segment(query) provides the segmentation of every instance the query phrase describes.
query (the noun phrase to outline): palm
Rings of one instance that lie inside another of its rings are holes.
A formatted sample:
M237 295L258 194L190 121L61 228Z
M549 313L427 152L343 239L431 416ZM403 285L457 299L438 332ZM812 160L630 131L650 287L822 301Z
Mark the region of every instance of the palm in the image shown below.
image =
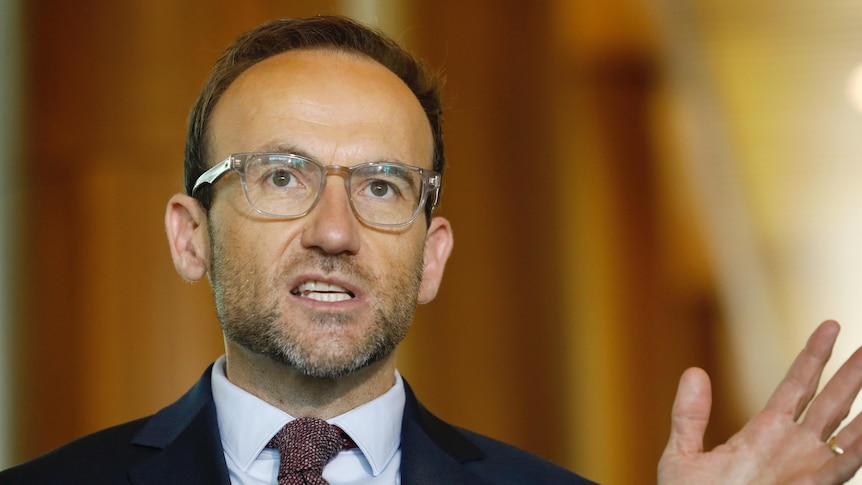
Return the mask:
M663 485L688 484L838 484L847 481L862 464L862 421L854 418L836 438L846 452L839 456L824 444L848 413L851 405L862 384L862 352L858 351L849 359L819 395L813 399L823 367L828 359L839 328L834 322L825 322L813 335L763 410L726 443L707 453L703 452L702 440L709 416L711 394L708 377L700 369L690 369L683 375L673 410L673 425L670 440L658 468L658 483ZM804 418L799 417L808 408Z

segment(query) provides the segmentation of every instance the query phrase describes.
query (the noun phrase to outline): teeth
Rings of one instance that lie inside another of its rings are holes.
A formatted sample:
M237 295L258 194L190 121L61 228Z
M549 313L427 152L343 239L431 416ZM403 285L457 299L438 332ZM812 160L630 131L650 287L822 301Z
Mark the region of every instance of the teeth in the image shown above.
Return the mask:
M352 293L340 286L318 281L307 281L297 287L292 293L299 296L317 301L326 302L336 302L348 300L354 297Z
M302 296L310 299L323 302L338 302L348 300L352 297L348 294L344 293L310 293Z

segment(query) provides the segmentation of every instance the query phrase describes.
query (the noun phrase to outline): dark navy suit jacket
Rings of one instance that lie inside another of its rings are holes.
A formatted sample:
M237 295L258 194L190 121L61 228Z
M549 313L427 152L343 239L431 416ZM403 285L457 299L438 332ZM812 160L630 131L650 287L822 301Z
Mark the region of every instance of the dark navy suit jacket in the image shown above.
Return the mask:
M230 485L222 448L208 370L192 389L174 403L151 416L101 431L74 441L38 458L0 473L0 485L49 484ZM401 482L405 485L439 484L454 485L509 484L513 485L550 484L588 484L592 483L560 467L514 447L448 424L434 416L419 403L409 386L404 385L407 393L401 440Z

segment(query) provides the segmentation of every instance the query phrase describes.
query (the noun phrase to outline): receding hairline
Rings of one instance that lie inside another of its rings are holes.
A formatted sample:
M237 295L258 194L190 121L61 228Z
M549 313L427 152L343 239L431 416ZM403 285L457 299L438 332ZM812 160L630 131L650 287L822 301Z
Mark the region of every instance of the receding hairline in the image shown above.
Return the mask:
M388 74L390 78L403 88L404 93L408 94L424 123L429 139L429 152L426 157L433 169L435 156L434 137L434 130L420 99L407 83L394 71L368 54L346 46L324 44L326 45L313 45L282 51L261 59L254 63L249 65L232 80L221 92L211 110L204 134L207 151L204 155L208 168L217 163L219 155L213 153L215 149L215 141L212 133L219 110L227 94L244 78L261 65L278 59L317 52L330 53L337 56L343 55L354 59L371 63L377 66Z

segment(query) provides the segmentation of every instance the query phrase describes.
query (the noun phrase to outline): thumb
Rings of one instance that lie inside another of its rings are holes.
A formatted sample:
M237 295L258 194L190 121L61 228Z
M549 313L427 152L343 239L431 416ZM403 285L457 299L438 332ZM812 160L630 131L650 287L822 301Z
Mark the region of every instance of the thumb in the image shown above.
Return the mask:
M685 371L681 377L672 411L672 426L669 440L664 454L677 454L688 455L703 453L703 438L708 423L711 407L711 387L709 378L704 370L697 368L690 368Z

